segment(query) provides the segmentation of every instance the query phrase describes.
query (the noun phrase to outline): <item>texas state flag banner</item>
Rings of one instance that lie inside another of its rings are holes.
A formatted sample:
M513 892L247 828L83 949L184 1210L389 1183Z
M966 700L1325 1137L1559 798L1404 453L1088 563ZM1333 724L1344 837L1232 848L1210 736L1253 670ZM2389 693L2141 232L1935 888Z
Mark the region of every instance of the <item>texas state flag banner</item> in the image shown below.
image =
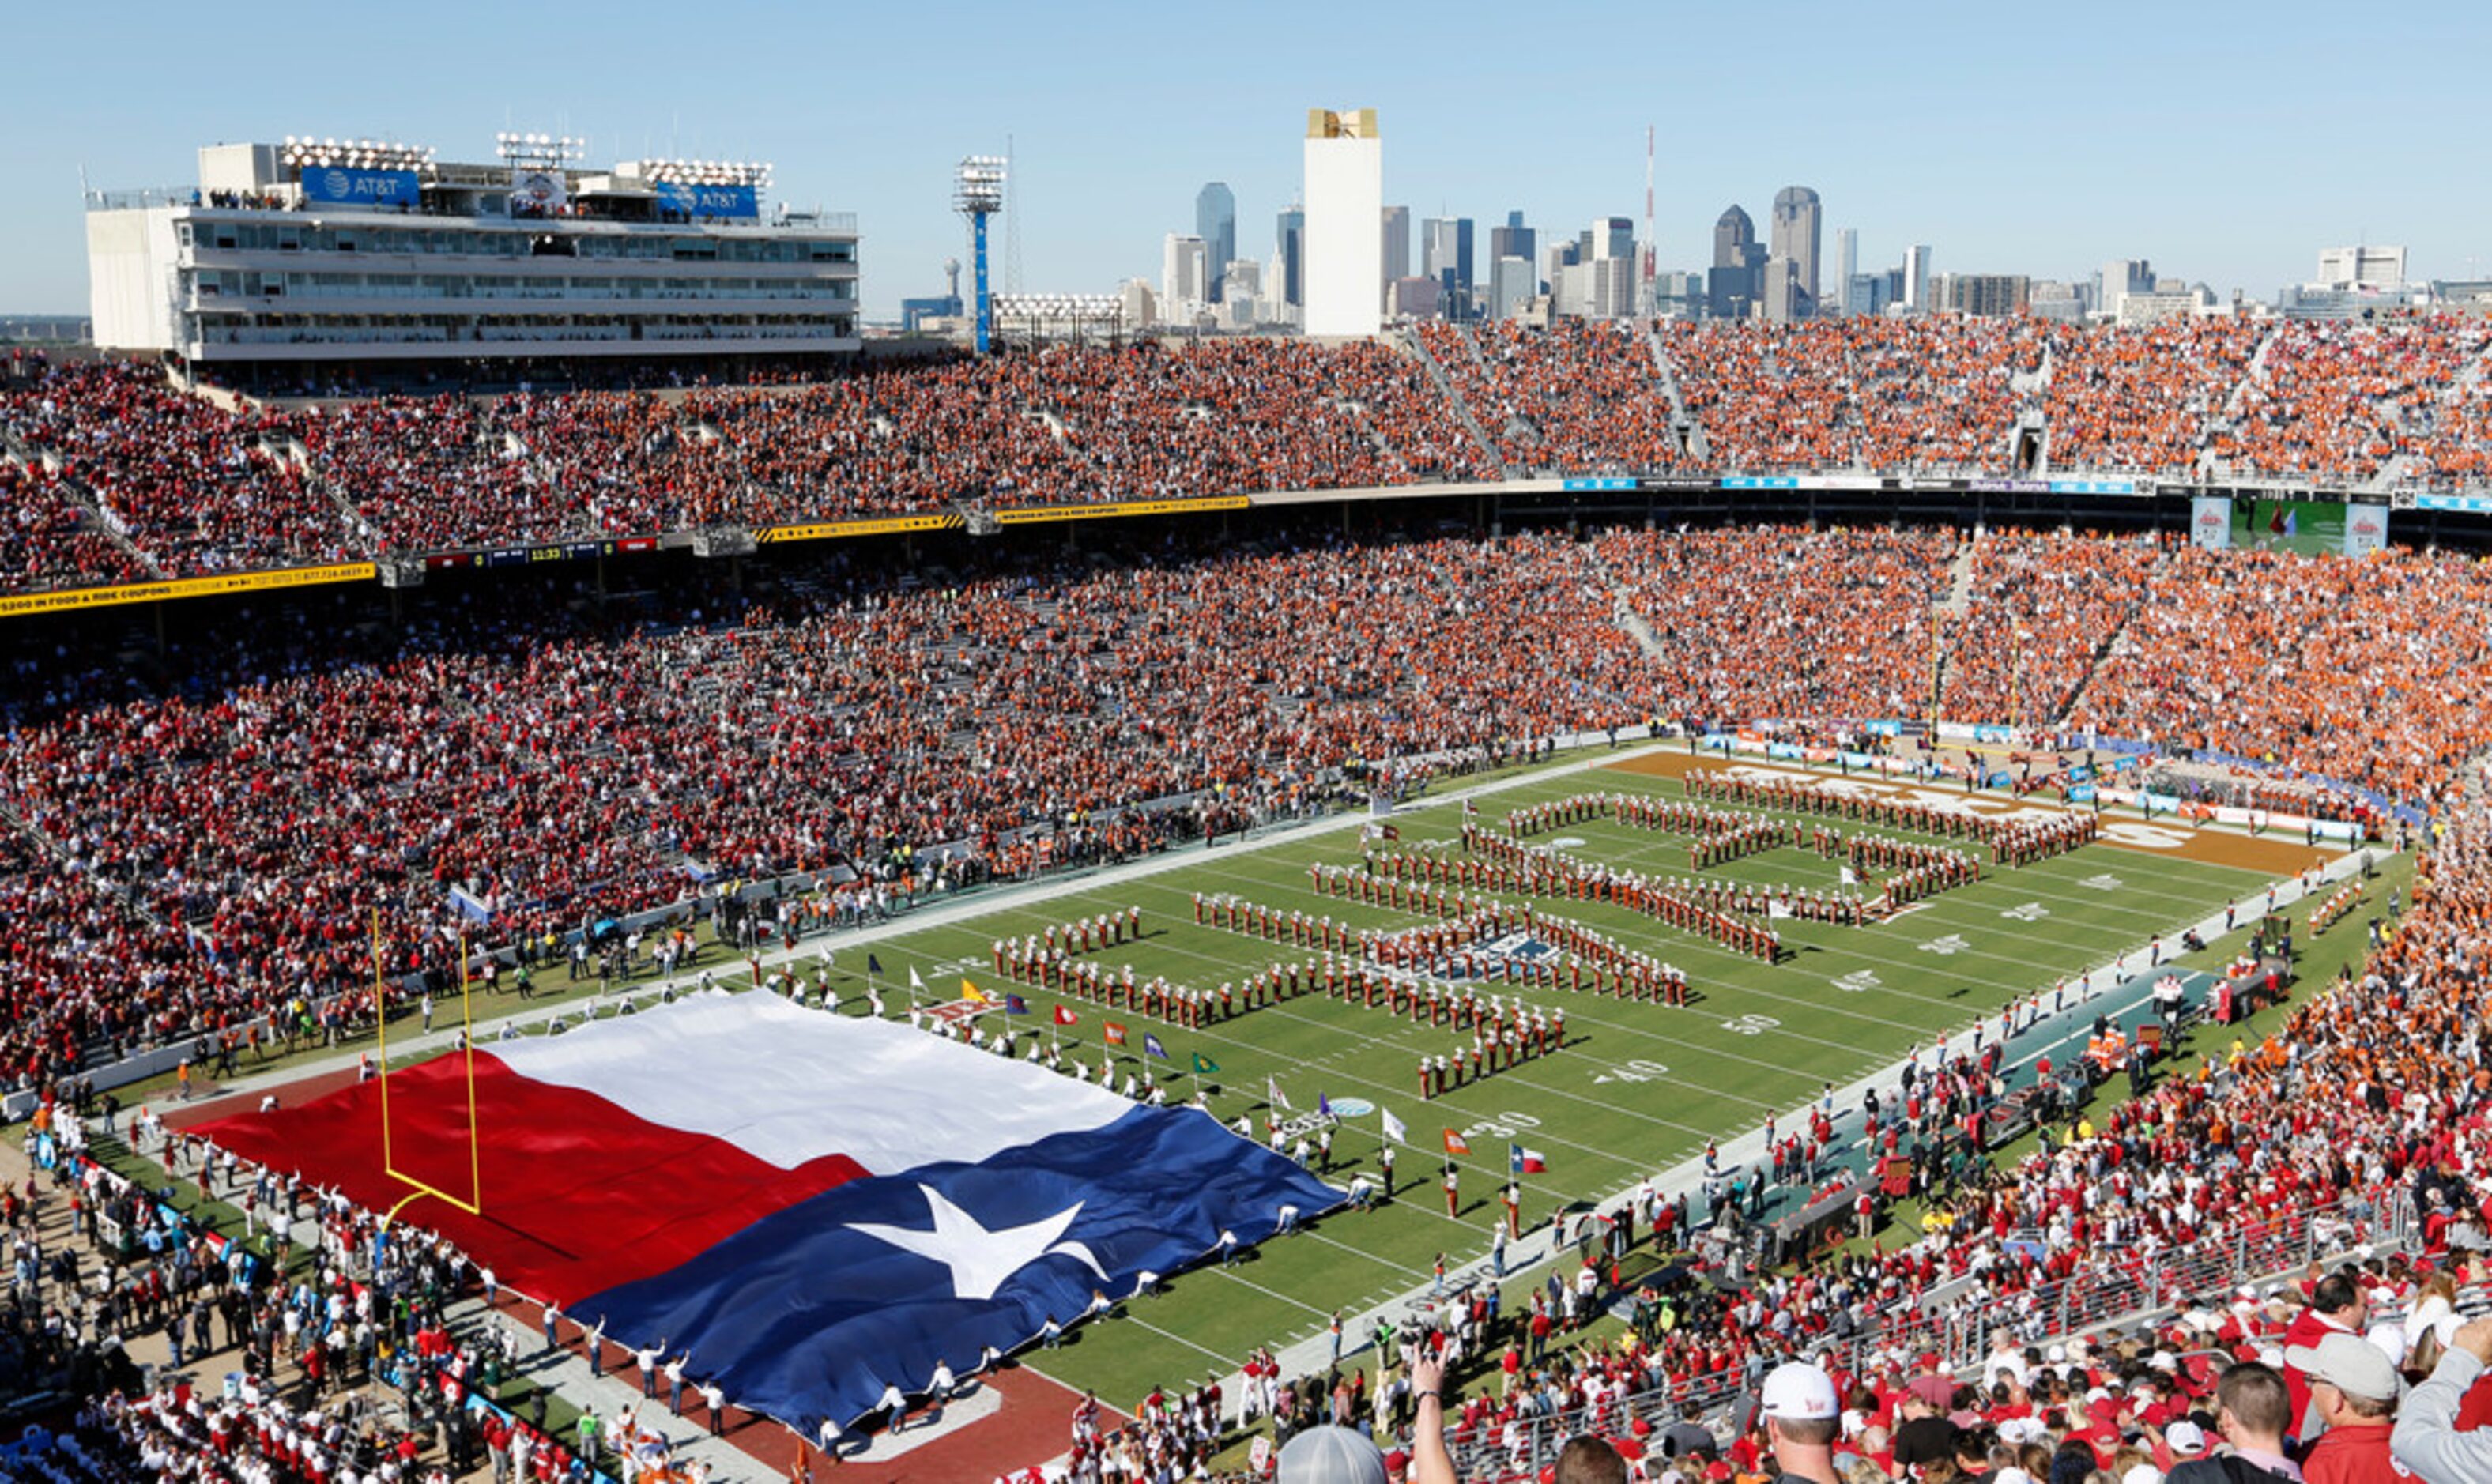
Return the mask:
M432 1198L415 1201L400 1220L449 1238L517 1291L549 1300L630 1347L668 1341L738 1404L810 1432L827 1415L846 1424L871 1410L888 1383L920 1392L939 1361L966 1376L990 1346L1006 1352L1083 1314L1095 1291L1126 1296L1142 1272L1174 1273L1215 1249L1225 1229L1250 1244L1274 1232L1282 1206L1326 1211L1343 1194L1198 1110L1144 1108L1097 1086L885 1021L810 1011L769 994L711 993L549 1037L507 1040L474 1058L475 1110L483 1129L480 1219ZM386 1211L410 1189L383 1172L377 1080L290 1109L216 1120L197 1132L244 1156ZM469 1192L467 1060L452 1054L389 1077L392 1151L400 1171L457 1196Z

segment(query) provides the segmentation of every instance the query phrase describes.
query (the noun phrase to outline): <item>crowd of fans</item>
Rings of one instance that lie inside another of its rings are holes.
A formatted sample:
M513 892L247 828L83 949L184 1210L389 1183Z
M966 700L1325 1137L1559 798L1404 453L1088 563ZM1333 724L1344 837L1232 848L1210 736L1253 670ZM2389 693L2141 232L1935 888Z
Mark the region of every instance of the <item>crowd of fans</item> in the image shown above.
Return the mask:
M1543 333L1501 322L1469 330L1434 319L1419 323L1415 333L1491 438L1510 471L1582 476L1695 467L1684 449L1646 333L1631 322L1567 320Z
M15 363L0 394L0 582L20 590L592 537L949 511L1380 486L1542 475L1838 470L2024 477L2045 452L2054 471L2132 471L2160 477L2469 482L2492 467L2492 425L2480 375L2492 334L2476 318L2408 316L2363 324L2182 317L2141 328L2081 328L2030 318L1846 318L1796 323L1564 321L1549 329L1420 323L1414 345L1257 339L1058 347L983 359L870 364L812 384L377 398L291 406L212 402L137 365Z

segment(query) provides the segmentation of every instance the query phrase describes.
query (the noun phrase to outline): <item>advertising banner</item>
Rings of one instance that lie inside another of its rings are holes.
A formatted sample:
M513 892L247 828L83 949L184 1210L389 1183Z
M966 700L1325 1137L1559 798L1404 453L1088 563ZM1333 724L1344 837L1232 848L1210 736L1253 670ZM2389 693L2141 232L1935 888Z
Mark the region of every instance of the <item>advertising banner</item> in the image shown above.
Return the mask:
M2388 507L2379 505L2350 505L2346 508L2345 522L2344 552L2350 556L2360 556L2386 549L2389 513Z
M2224 496L2200 495L2191 499L2191 545L2210 550L2223 550L2230 546L2232 502Z
M567 203L567 176L559 169L517 164L513 169L510 204L514 216L548 216L560 212Z
M307 203L366 206L412 210L421 205L419 178L414 171L337 166L309 166L299 176Z
M655 188L662 209L687 220L713 219L751 221L758 218L758 201L756 189L751 185L660 183Z

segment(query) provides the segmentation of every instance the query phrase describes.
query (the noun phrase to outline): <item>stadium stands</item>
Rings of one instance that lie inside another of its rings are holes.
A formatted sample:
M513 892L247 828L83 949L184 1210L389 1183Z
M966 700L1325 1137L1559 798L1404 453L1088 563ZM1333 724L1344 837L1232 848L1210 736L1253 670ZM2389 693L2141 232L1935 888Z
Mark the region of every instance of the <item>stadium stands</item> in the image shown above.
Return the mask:
M2477 483L2492 463L2481 375L2492 338L2480 320L2437 316L2353 324L2180 318L2141 329L2080 329L2033 319L1848 319L1781 324L1567 322L1553 330L1419 323L1414 347L1250 340L1049 348L1025 355L876 367L811 386L652 392L554 391L484 400L397 398L229 411L134 366L53 366L0 389L0 438L19 469L0 477L12 515L0 582L16 591L541 542L990 508L1393 486L1513 477L1835 471L1993 478L2102 471L2183 481L2251 477L2441 488ZM2031 449L2018 436L2028 422L2045 433Z

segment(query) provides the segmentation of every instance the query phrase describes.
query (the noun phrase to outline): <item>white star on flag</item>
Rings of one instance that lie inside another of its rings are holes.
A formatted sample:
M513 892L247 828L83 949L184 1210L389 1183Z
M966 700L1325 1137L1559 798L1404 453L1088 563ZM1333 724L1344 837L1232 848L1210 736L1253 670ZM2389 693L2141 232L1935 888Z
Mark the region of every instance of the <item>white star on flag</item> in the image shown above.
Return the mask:
M1105 1279L1104 1269L1083 1243L1058 1240L1080 1215L1081 1202L1053 1215L1018 1227L988 1229L931 1186L922 1185L934 1225L931 1231L854 1222L849 1229L949 1267L957 1298L987 1301L1018 1271L1044 1257L1060 1254L1077 1258Z

